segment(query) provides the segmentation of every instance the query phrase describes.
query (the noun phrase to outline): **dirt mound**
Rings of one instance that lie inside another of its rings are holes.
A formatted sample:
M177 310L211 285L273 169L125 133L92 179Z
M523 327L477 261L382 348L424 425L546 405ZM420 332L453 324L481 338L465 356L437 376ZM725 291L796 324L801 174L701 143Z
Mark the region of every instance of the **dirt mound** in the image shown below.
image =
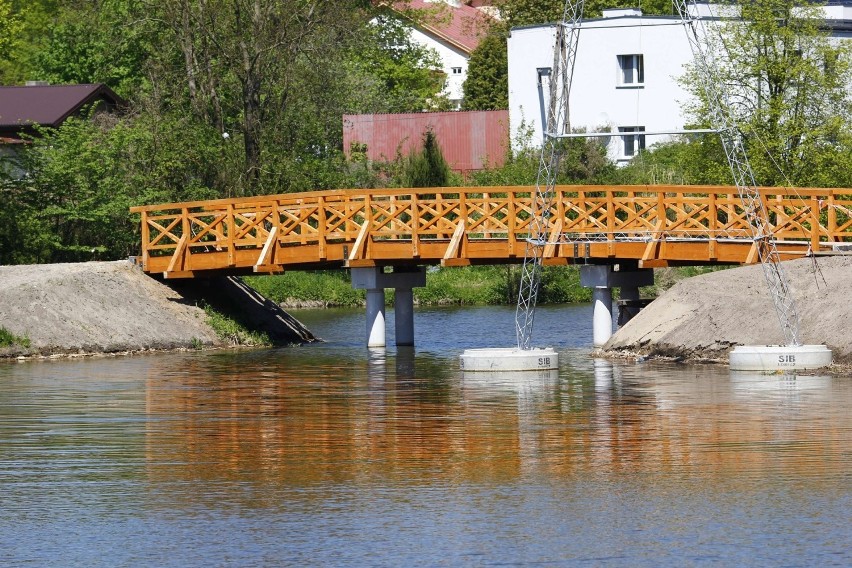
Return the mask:
M0 357L22 354L101 353L222 345L222 341L208 324L206 315L200 305L206 298L205 286L186 282L171 286L150 277L126 261L20 266L0 266L0 325L15 335L30 338L30 349L15 347L0 350ZM240 312L255 314L265 308L263 299L242 291L238 279L229 279L206 287L220 294L221 290L233 288L237 295L242 294L246 298L230 298ZM270 337L276 337L276 324L294 342L313 340L311 334L295 320L273 313L274 323L263 322ZM258 322L264 319L258 314L254 319Z
M768 345L785 343L761 266L757 265L710 273L681 281L646 307L643 311L615 333L603 349L607 351L627 351L646 356L665 356L680 357L690 360L727 360L729 350L736 345ZM807 344L826 344L834 353L835 362L852 363L852 256L834 256L785 262L783 266L794 296L799 316L801 341Z

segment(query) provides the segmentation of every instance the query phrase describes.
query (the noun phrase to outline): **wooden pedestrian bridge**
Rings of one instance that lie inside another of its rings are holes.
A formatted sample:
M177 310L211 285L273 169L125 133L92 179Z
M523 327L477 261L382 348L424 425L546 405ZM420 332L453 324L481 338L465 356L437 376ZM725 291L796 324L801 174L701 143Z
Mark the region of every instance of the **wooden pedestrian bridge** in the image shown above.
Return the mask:
M219 274L272 273L290 270L433 265L453 266L523 262L535 188L521 187L479 187L335 190L140 206L130 209L141 216L141 265L145 272L171 278L188 278ZM736 188L731 186L557 186L548 217L549 236L543 250L544 264L612 264L629 261L640 269L676 265L745 264L758 262L757 246ZM852 241L852 189L798 188L761 188L761 193L782 260L832 253Z

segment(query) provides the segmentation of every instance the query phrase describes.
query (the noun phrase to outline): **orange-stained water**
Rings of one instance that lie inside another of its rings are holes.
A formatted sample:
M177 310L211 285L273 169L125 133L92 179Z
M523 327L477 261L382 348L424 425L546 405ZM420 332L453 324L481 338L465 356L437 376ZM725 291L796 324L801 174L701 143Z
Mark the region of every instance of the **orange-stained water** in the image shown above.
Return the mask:
M498 308L418 310L416 350L361 348L364 322L360 311L319 311L297 314L328 343L276 350L204 352L0 365L0 564L138 566L369 565L373 566L530 564L561 565L849 565L852 558L852 378L739 374L720 366L609 362L588 357L588 307L540 309L537 324L562 357L559 373L492 375L461 373L457 358L462 348L505 345L512 311Z

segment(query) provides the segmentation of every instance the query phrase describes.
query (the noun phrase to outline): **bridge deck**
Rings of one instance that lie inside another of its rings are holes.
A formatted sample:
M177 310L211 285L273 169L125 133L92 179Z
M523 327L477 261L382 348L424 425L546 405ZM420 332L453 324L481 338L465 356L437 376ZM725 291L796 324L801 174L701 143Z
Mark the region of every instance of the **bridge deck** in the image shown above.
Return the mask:
M414 264L440 264L448 266L522 262L532 203L530 186L411 189L339 190L133 207L130 212L141 214L142 266L148 273L162 273L167 277L192 277L212 273L279 272L283 270ZM544 251L545 264L560 264L636 260L644 267L709 264L744 264L757 262L757 250L735 186L557 186L549 217L550 235ZM852 189L766 188L761 190L782 259L835 250L836 243L852 242Z

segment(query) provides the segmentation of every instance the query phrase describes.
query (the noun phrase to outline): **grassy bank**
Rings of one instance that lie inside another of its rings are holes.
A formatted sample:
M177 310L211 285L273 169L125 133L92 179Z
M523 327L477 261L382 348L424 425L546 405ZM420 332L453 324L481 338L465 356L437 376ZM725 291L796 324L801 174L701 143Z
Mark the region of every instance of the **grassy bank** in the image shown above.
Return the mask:
M415 301L418 305L485 305L514 304L517 300L517 291L522 269L518 266L482 266L474 267L445 268L433 267L427 273L427 286L413 290ZM364 290L352 290L348 271L293 272L280 275L247 277L244 281L268 298L283 305L299 307L350 307L363 305L365 301ZM569 303L590 301L590 291L579 285L579 270L575 267L544 267L540 303ZM393 293L388 293L388 303L393 303Z
M32 345L29 337L23 336L18 336L10 332L4 327L0 326L0 347L11 347L16 346L18 347L28 348Z
M210 305L203 306L209 324L220 338L231 345L238 346L268 346L272 345L270 338L265 334L261 332L251 330L227 314L222 313L216 310Z
M519 265L447 268L433 267L427 273L427 286L413 290L417 305L512 305L516 303L521 270ZM348 270L337 271L291 272L280 275L246 277L245 281L263 295L280 304L292 307L352 307L365 305L365 291L352 289ZM574 266L543 267L541 291L539 297L539 304L581 303L590 301L591 291L581 286L579 280L579 268ZM720 268L685 267L656 270L655 275L656 285L642 289L642 297L654 297L682 279ZM392 305L393 293L387 293L387 302Z

